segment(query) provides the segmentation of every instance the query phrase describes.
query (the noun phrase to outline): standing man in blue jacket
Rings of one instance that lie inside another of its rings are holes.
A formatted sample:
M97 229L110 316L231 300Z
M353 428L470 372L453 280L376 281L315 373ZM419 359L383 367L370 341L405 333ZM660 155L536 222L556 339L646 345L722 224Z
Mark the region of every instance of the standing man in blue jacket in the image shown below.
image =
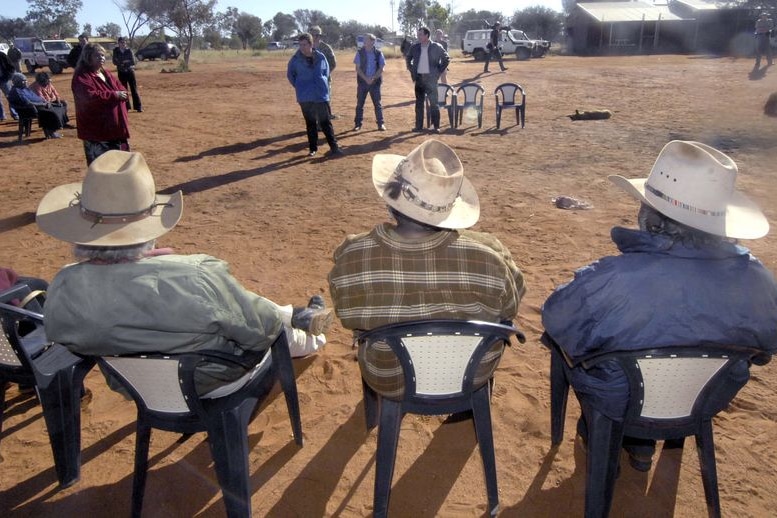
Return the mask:
M777 284L772 273L735 240L760 238L767 234L770 226L759 208L735 187L738 166L724 153L698 142L671 141L662 149L647 180L610 176L610 180L641 203L638 231L614 226L610 235L622 254L601 259L577 271L572 281L557 288L544 304L541 317L547 334L574 361L590 354L704 343L748 346L774 353L777 349ZM621 369L606 362L592 369L571 368L571 383L578 397L612 419L620 422L625 414L629 386ZM623 444L635 469L649 471L656 442L626 437ZM721 389L737 391L747 382L750 373L746 363L738 366ZM582 419L578 425L578 433L587 434Z
M343 154L337 142L329 115L328 103L330 99L328 82L329 68L326 58L322 53L314 49L312 36L308 33L303 33L298 36L299 49L291 58L287 67L287 77L291 85L295 88L297 101L300 105L305 122L309 148L308 156L313 157L318 153L318 138L317 127L321 127L330 148L328 156L335 157Z
M440 117L437 86L440 75L448 68L450 57L441 45L430 40L430 31L428 27L423 26L417 30L418 42L412 45L406 56L406 65L414 82L415 102L415 125L412 131L417 132L423 131L424 108L425 98L428 97L431 115L431 121L434 127L433 133L439 133Z

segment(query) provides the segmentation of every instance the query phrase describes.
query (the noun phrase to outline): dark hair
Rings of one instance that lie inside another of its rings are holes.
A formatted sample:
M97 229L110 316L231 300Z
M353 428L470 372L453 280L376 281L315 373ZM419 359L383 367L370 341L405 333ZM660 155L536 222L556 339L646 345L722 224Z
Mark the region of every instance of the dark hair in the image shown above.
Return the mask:
M117 43L119 43L126 42L126 38L124 37L120 37L117 39Z
M668 237L677 243L681 243L689 247L700 248L704 246L715 245L728 241L728 238L708 233L694 228L676 221L668 217L645 203L642 203L638 215L638 222L641 230L654 234L662 235Z
M421 26L418 30L423 32L426 36L430 36L430 30L429 28L425 26Z
M304 40L312 44L312 39L313 39L310 33L300 33L297 37L297 41L301 41Z
M407 222L411 223L417 226L430 230L438 231L443 230L448 230L436 226L421 222L410 217L404 214L398 210L391 206L388 206L389 213L398 223Z
M38 72L35 77L36 82L44 86L45 86L50 83L50 78L48 74L48 73L41 71L43 72Z

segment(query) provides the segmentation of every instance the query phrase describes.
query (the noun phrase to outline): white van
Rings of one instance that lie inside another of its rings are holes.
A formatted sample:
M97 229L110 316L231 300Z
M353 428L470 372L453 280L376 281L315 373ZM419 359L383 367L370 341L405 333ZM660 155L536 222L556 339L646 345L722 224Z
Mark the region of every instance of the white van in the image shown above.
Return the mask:
M67 62L67 57L72 47L64 40L43 40L39 38L29 37L24 38L14 38L14 44L20 51L22 55L22 63L26 68L29 73L33 73L38 68L46 66L55 74L60 74L63 70L69 66Z

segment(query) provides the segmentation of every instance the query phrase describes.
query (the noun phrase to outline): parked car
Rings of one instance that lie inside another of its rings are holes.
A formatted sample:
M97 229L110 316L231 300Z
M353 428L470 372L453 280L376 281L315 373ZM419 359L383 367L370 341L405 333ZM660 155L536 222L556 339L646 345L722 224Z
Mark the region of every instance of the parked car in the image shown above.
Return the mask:
M269 42L267 46L267 50L282 50L286 48L286 45L280 42L276 41L271 41L273 42Z
M394 45L393 43L385 41L380 38L376 38L375 44L375 48L379 49L383 49L385 47L389 47ZM364 40L365 36L363 35L357 35L356 40L356 45L359 50L364 44Z
M63 40L45 40L34 37L20 37L14 39L14 46L19 49L22 55L21 61L29 73L34 73L37 68L48 67L53 74L60 74L63 70L69 66L67 62L67 57L71 49L70 44Z
M166 60L170 58L176 59L179 57L180 53L179 49L172 43L163 42L157 41L159 42L153 42L140 49L136 53L136 57L138 61L142 61L146 59L153 60L158 58Z
M501 31L500 36L501 40L499 45L504 55L511 54L515 54L517 60L521 60L544 56L550 47L550 42L543 40L532 40L526 35L524 31L512 29L508 31ZM490 41L491 29L480 29L467 31L462 41L462 50L464 55L472 55L476 61L483 61L488 51L487 46Z

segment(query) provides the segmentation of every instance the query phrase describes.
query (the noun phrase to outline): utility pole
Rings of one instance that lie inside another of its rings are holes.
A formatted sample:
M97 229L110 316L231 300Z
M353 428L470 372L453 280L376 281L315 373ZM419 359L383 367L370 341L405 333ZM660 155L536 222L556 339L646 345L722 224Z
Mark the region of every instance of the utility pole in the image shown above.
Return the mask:
M394 12L394 0L390 0L391 12L391 21L392 23L391 28L393 33L396 34L394 26L395 19Z

